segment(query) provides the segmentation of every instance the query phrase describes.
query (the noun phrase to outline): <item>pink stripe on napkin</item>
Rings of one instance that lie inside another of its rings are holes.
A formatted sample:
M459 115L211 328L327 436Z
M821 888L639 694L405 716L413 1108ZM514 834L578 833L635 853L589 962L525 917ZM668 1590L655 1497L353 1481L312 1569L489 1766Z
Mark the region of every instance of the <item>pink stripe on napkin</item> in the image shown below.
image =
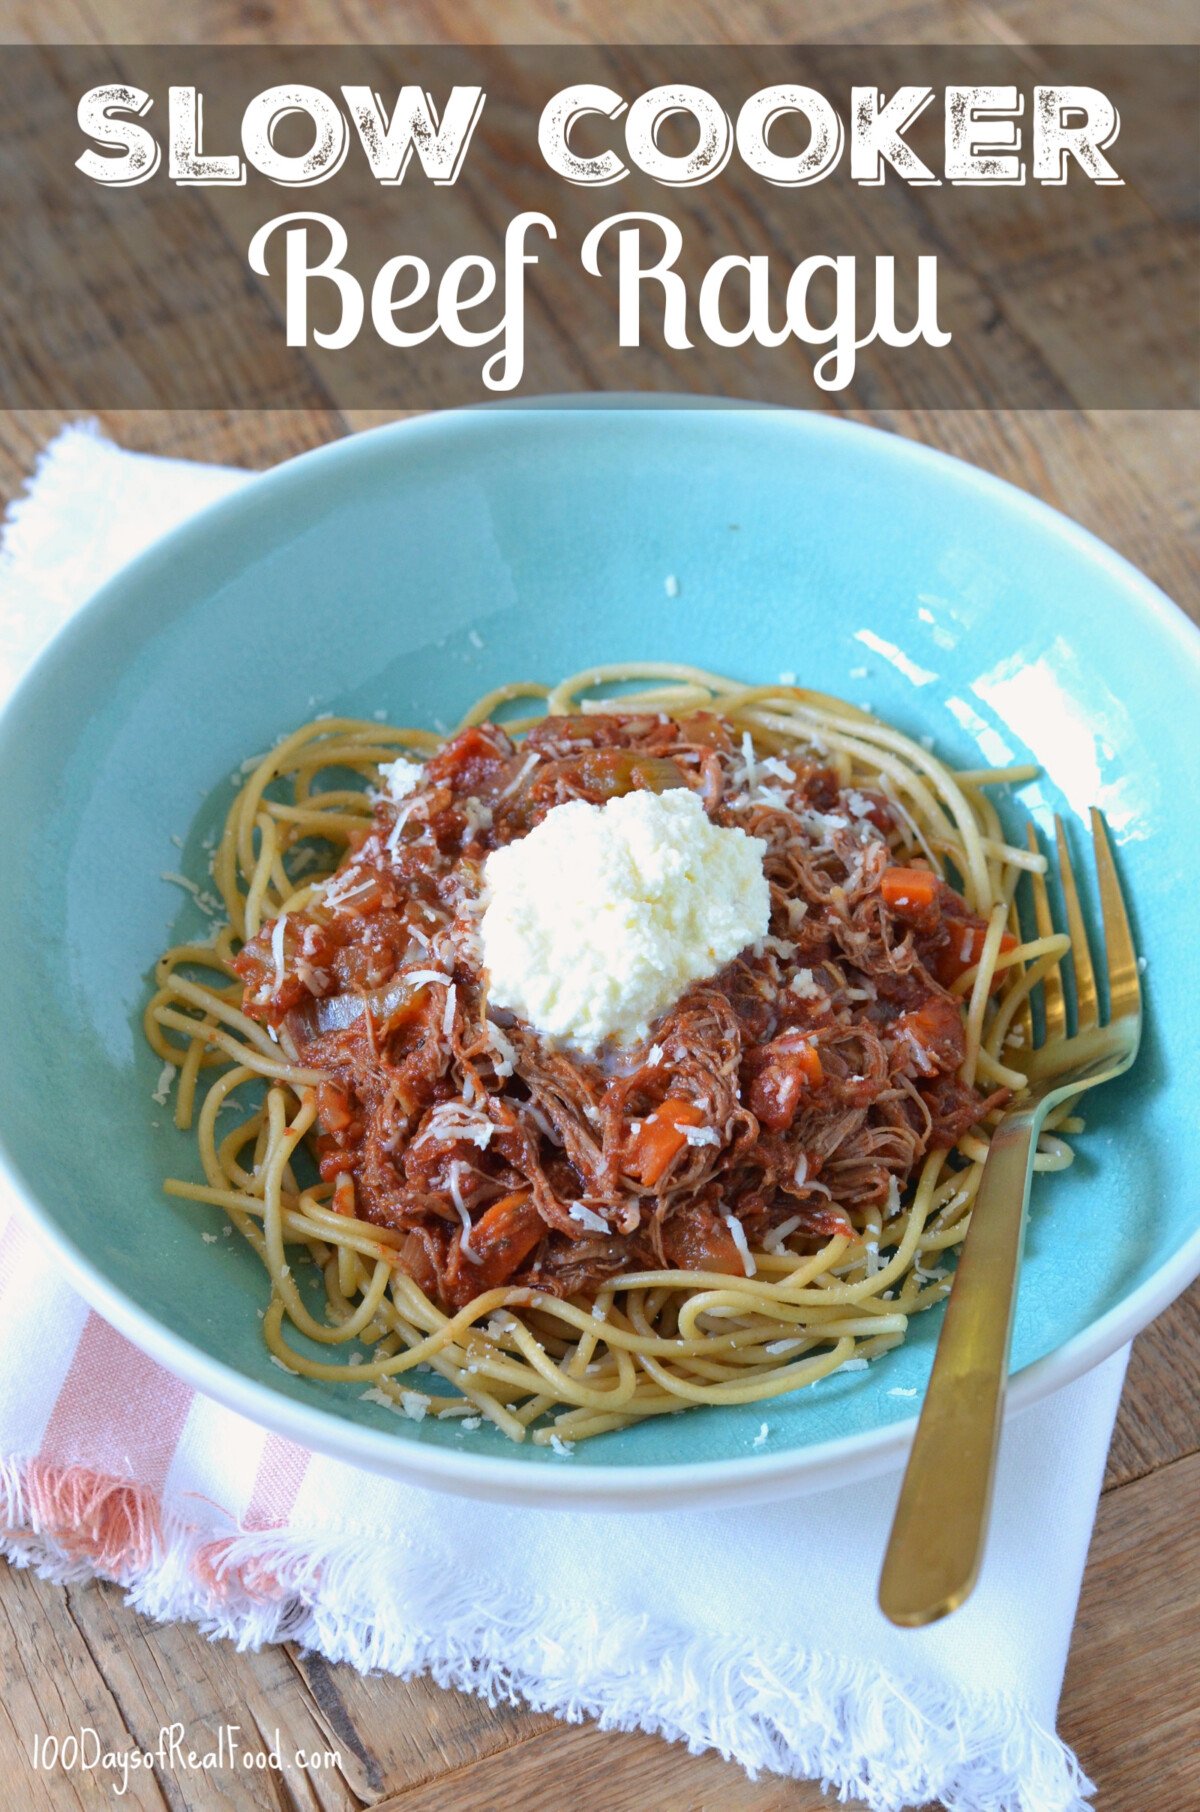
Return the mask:
M242 1528L248 1531L260 1531L280 1527L287 1522L312 1457L309 1451L272 1432L265 1441L250 1499L242 1519Z
M109 1478L135 1480L150 1491L161 1492L192 1401L192 1390L134 1347L95 1313L90 1313L41 1442L41 1459L59 1463L80 1462Z

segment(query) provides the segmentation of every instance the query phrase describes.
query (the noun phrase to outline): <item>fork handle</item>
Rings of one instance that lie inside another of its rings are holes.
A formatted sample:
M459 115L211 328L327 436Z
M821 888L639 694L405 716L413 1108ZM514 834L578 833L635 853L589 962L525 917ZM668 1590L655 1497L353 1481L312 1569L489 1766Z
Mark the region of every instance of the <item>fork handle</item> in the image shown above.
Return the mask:
M978 1574L986 1536L1007 1376L1011 1329L1036 1140L1045 1109L1041 1106L1008 1114L994 1132L947 1305L930 1378L899 1497L880 1580L879 1604L891 1622L904 1626L926 1625L958 1607L970 1594Z

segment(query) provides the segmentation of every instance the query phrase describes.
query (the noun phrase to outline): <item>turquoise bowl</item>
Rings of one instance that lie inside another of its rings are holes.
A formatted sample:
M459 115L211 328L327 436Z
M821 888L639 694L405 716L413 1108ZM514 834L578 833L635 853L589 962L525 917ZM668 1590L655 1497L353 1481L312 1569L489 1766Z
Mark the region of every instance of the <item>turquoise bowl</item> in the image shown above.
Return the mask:
M565 1456L450 1423L403 1421L355 1391L289 1376L268 1362L259 1327L266 1278L240 1240L201 1241L224 1217L162 1196L163 1175L194 1171L193 1144L152 1101L159 1068L139 1034L149 972L161 948L205 926L164 869L206 879L202 842L229 804L231 771L286 730L322 710L447 725L486 687L621 658L690 660L752 680L788 674L871 707L961 764L1034 759L1045 775L1003 804L1012 826L1063 812L1082 856L1087 806L1107 812L1147 966L1148 1032L1136 1071L1090 1098L1075 1167L1037 1182L1016 1322L1010 1407L1016 1409L1103 1359L1153 1317L1200 1269L1200 991L1193 986L1196 876L1182 815L1200 795L1200 635L1148 581L1095 539L1022 492L913 443L827 417L760 410L610 406L508 408L439 415L348 439L278 468L162 540L103 589L45 653L0 720L1 943L0 1140L12 1180L75 1285L120 1330L198 1388L307 1445L428 1485L511 1501L641 1505L764 1498L877 1470L903 1454L930 1365L939 1316L919 1317L906 1344L861 1373L831 1378L767 1407L700 1409L593 1440Z

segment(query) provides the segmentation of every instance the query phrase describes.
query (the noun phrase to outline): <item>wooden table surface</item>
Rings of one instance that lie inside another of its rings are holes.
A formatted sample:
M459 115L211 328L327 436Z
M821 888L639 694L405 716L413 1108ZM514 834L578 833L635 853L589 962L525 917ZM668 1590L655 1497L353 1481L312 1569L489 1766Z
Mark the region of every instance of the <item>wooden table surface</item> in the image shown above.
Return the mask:
M119 1590L103 1584L56 1586L0 1565L0 1804L26 1809L122 1804L190 1812L266 1806L316 1812L362 1808L470 1812L519 1803L530 1812L700 1812L810 1812L832 1805L815 1786L772 1779L750 1783L736 1767L638 1734L603 1733L509 1706L494 1707L423 1680L369 1679L284 1644L252 1655L206 1640L186 1625L157 1626L124 1607ZM1137 1340L1105 1480L1066 1677L1059 1728L1098 1783L1100 1812L1184 1812L1200 1800L1200 1286L1179 1301ZM1082 409L1054 413L893 411L861 417L959 455L1043 497L1116 546L1200 621L1200 531L1196 485L1200 419L1189 413L1092 413ZM0 0L0 41L454 41L721 41L730 30L726 6L527 0L518 5L372 5L363 0L153 6L138 0ZM1195 5L959 4L788 6L764 1L740 7L736 31L745 41L848 37L880 41L1092 40L1196 41ZM285 1766L267 1777L177 1775L169 1768L134 1778L123 1801L85 1777L37 1771L30 1760L33 1735L93 1725L114 1749L141 1747L178 1719L194 1739L230 1720L281 1736ZM331 410L264 413L107 414L103 426L119 441L145 450L262 467L373 422L376 416ZM0 412L0 501L15 495L62 416ZM299 1770L285 1760L296 1749L337 1752L335 1765Z

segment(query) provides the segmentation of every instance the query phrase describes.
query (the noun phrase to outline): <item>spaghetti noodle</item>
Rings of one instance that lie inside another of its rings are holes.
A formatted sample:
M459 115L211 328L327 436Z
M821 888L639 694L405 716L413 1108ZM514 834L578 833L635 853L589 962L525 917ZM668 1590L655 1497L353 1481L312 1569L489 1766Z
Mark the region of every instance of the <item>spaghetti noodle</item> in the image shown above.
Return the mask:
M513 1439L560 1445L688 1406L766 1400L887 1351L950 1286L939 1261L964 1237L995 1118L1025 1081L1015 1054L1029 1035L1029 991L1066 949L1066 937L1023 938L1013 900L1020 875L1044 859L1007 843L987 786L1032 778L1033 768L953 770L922 745L847 703L794 686L748 686L683 665L647 663L594 668L554 686L512 684L479 700L452 737L334 717L300 727L247 771L212 862L227 919L209 942L178 945L160 958L145 1022L150 1044L177 1073L175 1123L196 1129L204 1181L167 1180L170 1195L220 1207L262 1260L271 1281L263 1335L276 1362L307 1377L352 1384L410 1415L485 1417ZM639 1050L587 1057L554 1047L489 1004L476 933L483 858L566 799L678 785L699 791L711 816L763 838L772 898L771 935L676 1003ZM402 799L378 791L381 769L403 754L422 760L420 785ZM1066 1109L1050 1120L1035 1165L1049 1171L1071 1162Z

